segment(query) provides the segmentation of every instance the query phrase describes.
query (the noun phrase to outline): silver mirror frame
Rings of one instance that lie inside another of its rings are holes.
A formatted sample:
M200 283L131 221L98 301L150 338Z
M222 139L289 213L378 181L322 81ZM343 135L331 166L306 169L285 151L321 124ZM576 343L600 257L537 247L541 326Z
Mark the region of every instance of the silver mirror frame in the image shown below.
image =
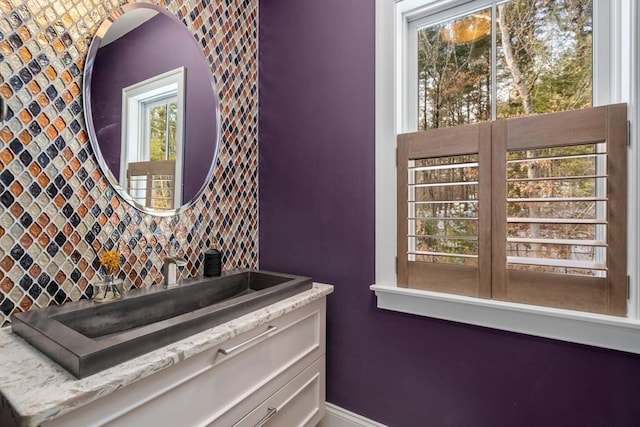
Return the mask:
M220 100L212 73L211 77L211 87L217 106L215 113L216 129L215 142L216 146L208 173L203 183L192 199L176 208L163 210L145 206L135 201L121 185L108 166L100 149L91 111L91 86L94 62L101 43L107 31L119 17L132 10L143 8L152 9L168 17L191 33L191 29L187 28L178 18L162 7L149 3L130 3L119 7L108 16L99 26L91 42L86 58L83 74L83 107L87 130L90 142L102 172L116 192L130 205L144 213L155 216L165 217L177 215L192 207L195 202L202 197L204 190L208 187L212 180L220 149L221 140L220 135ZM203 59L210 70L211 66L203 55ZM194 39L194 43L198 42Z

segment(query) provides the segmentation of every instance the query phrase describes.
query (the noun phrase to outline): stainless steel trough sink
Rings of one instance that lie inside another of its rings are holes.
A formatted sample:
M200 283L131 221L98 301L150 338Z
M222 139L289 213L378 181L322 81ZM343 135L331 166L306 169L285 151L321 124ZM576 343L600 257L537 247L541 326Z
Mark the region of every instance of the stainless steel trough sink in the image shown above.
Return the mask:
M174 288L168 289L157 286L127 292L122 300L105 304L85 300L12 315L12 330L77 377L82 378L143 354L312 288L312 278L255 270L238 270L219 277L191 279Z

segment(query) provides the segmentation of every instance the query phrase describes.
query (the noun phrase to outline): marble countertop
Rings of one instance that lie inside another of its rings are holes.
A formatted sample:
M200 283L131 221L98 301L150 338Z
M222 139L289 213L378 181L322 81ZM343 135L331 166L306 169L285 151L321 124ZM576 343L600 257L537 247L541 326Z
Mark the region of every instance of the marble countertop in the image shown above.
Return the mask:
M235 319L85 378L78 379L13 333L9 327L0 329L0 424L2 424L3 409L9 403L20 424L24 426L36 426L111 393L125 386L171 366L185 359L219 345L227 340L279 317L293 310L325 296L333 292L333 286L315 283L312 289Z

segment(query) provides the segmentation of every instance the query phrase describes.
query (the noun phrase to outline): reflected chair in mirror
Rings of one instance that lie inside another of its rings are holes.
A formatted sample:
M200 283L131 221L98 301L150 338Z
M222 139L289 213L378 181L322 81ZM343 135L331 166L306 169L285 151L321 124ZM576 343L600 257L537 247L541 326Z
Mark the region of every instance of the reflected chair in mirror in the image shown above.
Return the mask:
M175 160L161 160L159 161L153 161L133 162L128 164L127 177L127 191L133 198L139 204L157 209L174 209L175 187Z

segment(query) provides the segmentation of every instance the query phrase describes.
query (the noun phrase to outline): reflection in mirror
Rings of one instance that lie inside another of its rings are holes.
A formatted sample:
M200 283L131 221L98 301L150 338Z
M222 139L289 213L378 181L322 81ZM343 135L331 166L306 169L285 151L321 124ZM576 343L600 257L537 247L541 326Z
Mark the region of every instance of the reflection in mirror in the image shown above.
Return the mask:
M120 152L120 172L119 183L137 203L156 209L170 209L181 205L182 200L183 152L182 128L184 104L184 66L180 68L135 84L123 89L122 138L123 143Z
M160 215L174 214L194 202L211 179L218 147L219 123L219 105L209 66L193 36L180 21L166 11L152 4L131 3L117 10L100 26L91 45L85 68L85 113L91 141L103 171L116 190L129 202L145 212Z

